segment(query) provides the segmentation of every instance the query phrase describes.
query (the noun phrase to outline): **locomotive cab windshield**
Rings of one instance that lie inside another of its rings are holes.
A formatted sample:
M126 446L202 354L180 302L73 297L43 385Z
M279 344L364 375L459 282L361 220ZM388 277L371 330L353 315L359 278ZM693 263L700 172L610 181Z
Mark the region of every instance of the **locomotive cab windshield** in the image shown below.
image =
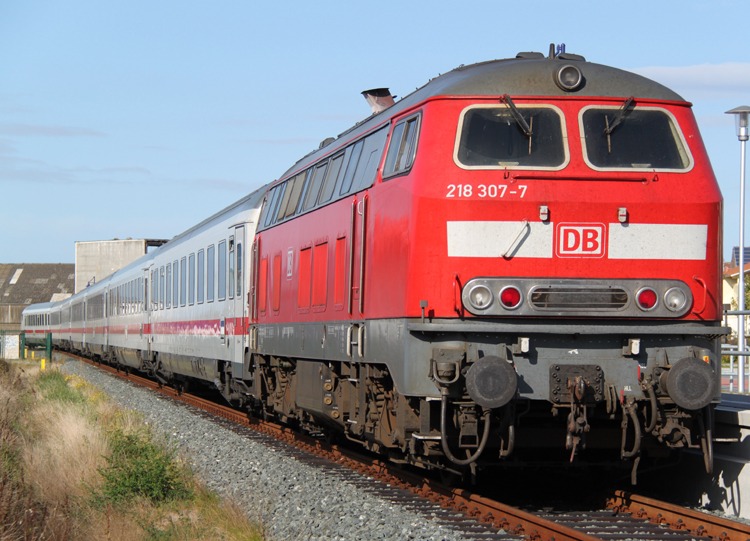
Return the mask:
M522 117L529 127L528 133L514 115L513 109L505 105L473 105L464 110L459 121L459 131L455 152L455 158L458 165L465 169L499 169L503 168L555 170L563 168L568 163L568 150L563 116L557 108L550 106L533 106L515 105Z
M692 168L693 161L690 155L681 132L674 117L665 109L649 107L635 107L622 116L620 122L613 126L618 111L616 106L589 106L582 110L580 116L581 131L583 135L584 156L590 167L599 170L623 170L643 169L663 171L686 172Z

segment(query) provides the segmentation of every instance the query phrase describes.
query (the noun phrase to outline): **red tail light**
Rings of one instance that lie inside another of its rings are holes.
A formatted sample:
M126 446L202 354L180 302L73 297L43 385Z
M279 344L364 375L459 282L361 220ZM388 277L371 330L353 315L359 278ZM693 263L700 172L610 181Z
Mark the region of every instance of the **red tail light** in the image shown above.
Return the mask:
M652 309L656 306L658 300L658 296L654 290L650 288L643 288L638 292L637 297L637 302L639 307L643 310L648 311Z
M513 286L507 286L501 290L500 295L500 301L503 306L507 309L514 309L518 307L521 303L522 298L521 293L519 289Z

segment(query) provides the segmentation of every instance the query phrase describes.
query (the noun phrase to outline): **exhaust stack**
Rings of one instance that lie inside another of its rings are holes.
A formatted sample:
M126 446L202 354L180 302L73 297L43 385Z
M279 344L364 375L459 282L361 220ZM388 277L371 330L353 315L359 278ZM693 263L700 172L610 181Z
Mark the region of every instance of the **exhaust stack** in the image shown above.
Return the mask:
M394 99L391 95L388 88L378 88L364 91L362 93L372 110L373 114L377 114L390 107L395 103Z

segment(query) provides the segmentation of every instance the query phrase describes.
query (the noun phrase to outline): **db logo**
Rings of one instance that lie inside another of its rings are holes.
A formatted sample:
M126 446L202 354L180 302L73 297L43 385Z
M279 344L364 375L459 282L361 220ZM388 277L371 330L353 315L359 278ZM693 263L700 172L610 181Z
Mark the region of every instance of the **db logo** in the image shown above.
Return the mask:
M560 223L557 227L557 243L556 241L557 255L560 257L603 257L605 249L605 234L606 228L604 224L598 223Z

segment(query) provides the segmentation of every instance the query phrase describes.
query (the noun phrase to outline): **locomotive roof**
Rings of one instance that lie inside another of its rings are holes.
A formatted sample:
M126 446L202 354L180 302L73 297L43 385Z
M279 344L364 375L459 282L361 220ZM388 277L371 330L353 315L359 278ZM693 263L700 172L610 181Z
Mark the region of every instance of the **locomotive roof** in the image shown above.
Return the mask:
M552 59L544 57L538 53L521 53L540 56L535 58L518 58L487 61L457 68L435 78L382 112L371 116L339 135L335 140L304 157L282 175L282 179L316 161L322 156L406 110L430 98L442 96L523 96L627 98L631 96L644 100L685 101L680 95L659 83L634 73L604 65L588 62L578 55L562 55ZM563 91L554 81L554 74L562 67L569 64L578 67L585 81L576 91Z

